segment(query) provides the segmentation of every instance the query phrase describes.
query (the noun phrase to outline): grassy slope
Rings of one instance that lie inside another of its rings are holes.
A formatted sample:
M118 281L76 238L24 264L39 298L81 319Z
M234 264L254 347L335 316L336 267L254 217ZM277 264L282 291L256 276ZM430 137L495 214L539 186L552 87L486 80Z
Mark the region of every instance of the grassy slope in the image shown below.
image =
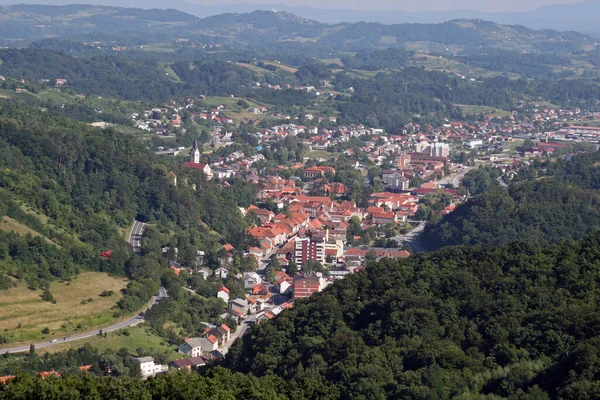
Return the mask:
M137 353L137 348L142 348L146 351L150 351L154 353L163 353L168 352L168 361L180 358L184 355L178 353L176 347L170 346L161 338L154 333L150 327L138 326L138 327L128 328L129 336L124 335L120 332L114 332L108 333L106 338L94 337L78 341L63 343L37 350L38 353L54 353L72 348L79 348L88 343L93 347L102 352L108 349L117 350L123 348L127 348L132 353Z
M5 291L0 291L0 307L3 311L0 315L0 331L11 343L32 340L45 339L69 335L74 332L86 330L108 324L114 319L112 308L121 297L120 290L126 286L127 280L95 272L84 272L70 282L53 282L50 286L50 291L56 300L56 304L41 300L42 290L29 290L24 283ZM100 298L99 294L106 290L113 291L113 296ZM45 335L40 332L47 326L50 330L50 334ZM83 302L90 298L92 302Z
M0 231L12 232L16 233L21 236L31 235L32 236L43 236L43 235L23 224L7 216L3 216L5 217L0 218ZM49 239L45 237L44 238L48 243L53 245L58 246L58 245Z

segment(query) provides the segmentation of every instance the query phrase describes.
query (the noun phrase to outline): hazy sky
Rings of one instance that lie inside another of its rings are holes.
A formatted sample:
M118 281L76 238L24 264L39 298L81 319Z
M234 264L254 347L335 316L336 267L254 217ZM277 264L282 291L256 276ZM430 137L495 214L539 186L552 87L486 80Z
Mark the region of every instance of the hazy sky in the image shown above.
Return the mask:
M414 11L471 9L482 11L517 11L530 10L544 5L562 3L574 3L582 0L475 0L420 0L416 1L408 0L371 0L367 1L363 0L220 0L185 0L190 3L217 4L238 3L242 2L252 4L281 3L293 6L303 5L318 8L331 8L365 10L365 9L376 10L391 10Z

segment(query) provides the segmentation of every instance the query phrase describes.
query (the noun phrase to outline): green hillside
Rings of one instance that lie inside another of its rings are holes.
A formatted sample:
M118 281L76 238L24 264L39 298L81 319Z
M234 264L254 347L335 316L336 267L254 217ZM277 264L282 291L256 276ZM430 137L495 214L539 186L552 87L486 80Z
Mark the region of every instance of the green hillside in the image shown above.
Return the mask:
M572 161L561 160L534 165L520 172L516 180L521 180L507 188L499 187L494 178L489 178L493 185L465 203L457 207L455 211L427 226L420 239L423 244L430 248L461 244L478 244L501 245L516 240L526 240L533 243L542 244L568 240L578 240L595 231L600 230L600 191L600 172L597 167L600 153L596 152L575 157ZM479 189L473 185L474 192L478 193Z
M147 398L341 399L369 399L518 398L522 399L593 398L600 397L597 328L600 323L597 303L600 256L600 235L594 234L580 242L540 247L521 242L495 247L455 247L399 261L386 260L372 265L306 300L297 301L293 309L285 311L272 321L263 321L233 346L223 364L231 370L212 367L201 373L174 373L143 381L128 378L73 377L40 381L25 375L0 387L0 398L30 399L68 392L72 397L93 392L100 398ZM77 363L77 352L49 358L55 362ZM81 349L79 354L94 357L87 349Z

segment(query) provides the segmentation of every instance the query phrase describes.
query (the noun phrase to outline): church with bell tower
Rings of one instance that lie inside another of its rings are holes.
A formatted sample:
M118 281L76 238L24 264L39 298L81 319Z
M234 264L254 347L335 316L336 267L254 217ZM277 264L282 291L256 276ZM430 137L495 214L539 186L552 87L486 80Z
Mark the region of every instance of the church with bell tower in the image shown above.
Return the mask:
M200 150L198 144L198 139L197 135L195 135L193 145L190 152L190 160L191 162L196 164L200 163Z
M198 169L203 172L207 180L211 180L213 175L212 169L208 163L200 163L200 158L201 152L198 143L198 139L197 134L194 138L193 146L190 151L190 161L184 162L183 167L193 169Z

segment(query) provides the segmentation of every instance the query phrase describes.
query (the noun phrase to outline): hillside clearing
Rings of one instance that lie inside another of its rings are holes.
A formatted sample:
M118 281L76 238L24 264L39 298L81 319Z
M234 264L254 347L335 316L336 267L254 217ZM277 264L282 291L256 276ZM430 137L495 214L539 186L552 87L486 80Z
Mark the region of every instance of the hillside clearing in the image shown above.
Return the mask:
M0 220L0 231L13 232L21 236L30 235L34 237L39 236L43 236L46 242L55 246L59 246L58 245L46 237L42 235L38 232L23 224L7 216L3 216Z
M30 290L24 282L20 282L17 286L0 292L0 307L2 311L0 318L0 328L2 335L12 343L37 339L43 339L67 335L77 331L81 331L109 324L114 318L112 309L122 296L121 291L126 285L128 281L124 278L114 277L98 272L84 272L70 282L52 282L49 289L56 300L56 304L41 300L42 290ZM104 291L112 291L113 295L106 297L98 296ZM47 326L51 334L45 335L40 332Z

